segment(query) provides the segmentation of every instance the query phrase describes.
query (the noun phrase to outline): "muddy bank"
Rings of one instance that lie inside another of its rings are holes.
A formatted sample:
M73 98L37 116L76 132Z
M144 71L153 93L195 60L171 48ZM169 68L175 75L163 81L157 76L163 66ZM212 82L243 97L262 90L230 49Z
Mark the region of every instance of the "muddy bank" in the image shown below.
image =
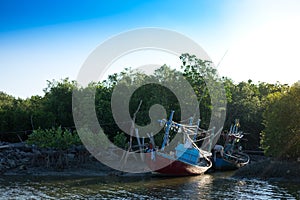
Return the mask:
M43 149L27 145L24 143L0 143L0 175L21 175L44 176L146 176L152 174L148 172L136 174L127 173L113 169L103 164L97 160L86 150L84 146L76 146L66 150ZM277 161L260 155L251 155L251 163L248 165L234 172L233 177L238 178L254 178L266 180L283 181L295 181L300 182L300 169L299 171L300 162ZM143 169L148 170L146 165L142 166L137 166L137 171L141 171ZM116 164L123 165L120 160L115 159ZM135 158L129 157L130 160Z
M131 176L138 175L136 174L129 174L111 168L103 164L97 160L86 150L84 146L76 146L66 150L45 149L27 145L24 143L0 143L0 174L5 175L23 175L46 176ZM119 165L123 164L118 160L115 162L120 162ZM140 175L146 175L149 173L139 174ZM146 167L145 165L140 167Z
M260 158L254 161L253 161L248 165L244 167L237 170L233 175L233 177L238 178L255 178L264 180L275 181L291 181L300 182L300 162L292 161L280 161L265 157L260 157Z

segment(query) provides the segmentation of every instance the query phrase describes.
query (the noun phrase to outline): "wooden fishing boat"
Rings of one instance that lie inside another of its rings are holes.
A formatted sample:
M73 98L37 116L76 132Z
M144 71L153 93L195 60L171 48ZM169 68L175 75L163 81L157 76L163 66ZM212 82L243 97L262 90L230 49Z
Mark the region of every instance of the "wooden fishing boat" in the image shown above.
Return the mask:
M151 142L149 147L146 151L146 163L153 173L171 176L178 176L199 175L205 173L212 165L212 161L208 158L212 155L210 151L206 151L198 147L197 142L202 141L202 142L209 141L209 139L214 137L214 129L207 131L203 130L199 128L200 120L198 120L198 124L194 126L192 124L186 125L178 123L172 121L174 112L173 110L168 121L160 121L166 126L165 132L164 139L160 149L156 148L155 147L154 141L153 137L149 137ZM171 128L176 129L178 133L182 134L182 140L178 141L174 148L170 144L169 148L165 148L168 146L169 132ZM197 135L202 135L205 134L206 136L201 138L197 141Z
M246 165L249 163L250 159L248 155L244 153L240 152L229 155L227 154L222 157L216 157L213 162L213 168L219 170L232 170L237 169Z
M238 132L239 123L237 119L236 122L234 126L231 126L229 133L225 135L226 138L224 146L218 145L215 146L213 152L213 159L212 157L213 168L217 170L232 170L237 169L244 166L248 164L250 160L249 156L246 153L242 152L242 148L239 144L239 142L243 136L242 132Z
M146 160L147 164L151 170L155 173L166 175L175 176L179 176L198 175L202 174L208 170L212 165L211 161L209 159L203 158L196 162L192 162L192 159L187 159L183 158L189 156L194 157L187 153L194 150L193 148L191 149L185 149L187 152L185 152L183 156L179 157L173 155L173 156L163 152L155 152L155 159L151 159L151 156L148 154L146 154ZM199 156L198 152L195 157L198 157Z

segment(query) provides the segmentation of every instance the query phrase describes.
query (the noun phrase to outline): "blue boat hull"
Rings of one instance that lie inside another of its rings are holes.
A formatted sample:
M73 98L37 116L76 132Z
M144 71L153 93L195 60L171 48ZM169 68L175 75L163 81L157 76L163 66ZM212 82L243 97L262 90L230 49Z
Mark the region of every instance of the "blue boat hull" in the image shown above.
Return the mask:
M223 157L214 157L212 160L213 168L217 170L232 170L237 169L246 165L249 163L250 159L248 155L240 152L241 153L239 153L232 155L228 155L226 156L227 160Z
M213 168L217 170L233 170L239 168L236 164L223 159L224 158L216 158L215 160L214 158L213 164Z

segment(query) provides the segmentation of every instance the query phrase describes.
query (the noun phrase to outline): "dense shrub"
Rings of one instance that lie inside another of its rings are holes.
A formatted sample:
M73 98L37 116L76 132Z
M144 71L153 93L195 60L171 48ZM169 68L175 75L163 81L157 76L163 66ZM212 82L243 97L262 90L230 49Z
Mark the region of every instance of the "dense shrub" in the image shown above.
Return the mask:
M88 149L96 149L100 147L102 148L100 149L106 149L110 146L110 142L106 135L103 132L95 133L89 129L87 128L83 128L78 130L78 134L80 135L80 138L86 147L88 147Z
M76 132L72 132L66 129L63 129L60 127L56 128L53 128L44 130L40 129L34 130L32 134L30 134L28 138L27 143L31 145L35 145L41 148L49 148L62 149L62 150L70 148L73 145L77 145L81 144L81 140Z
M264 150L266 154L279 158L288 159L298 159L300 156L300 82L292 86L288 92L282 93L276 93L272 95L269 95L270 102L264 114L264 122L265 128L262 134L262 138L261 143Z
M123 132L119 133L114 137L114 144L118 146L119 147L123 148L127 147L127 138Z

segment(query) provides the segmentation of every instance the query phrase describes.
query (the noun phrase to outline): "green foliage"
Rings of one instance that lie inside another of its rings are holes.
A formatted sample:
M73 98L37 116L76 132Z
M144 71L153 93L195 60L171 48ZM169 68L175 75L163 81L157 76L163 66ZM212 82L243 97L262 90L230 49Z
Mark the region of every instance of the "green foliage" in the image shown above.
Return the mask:
M27 143L31 145L36 145L41 148L51 148L63 150L70 148L73 145L77 145L81 144L81 141L76 132L72 133L68 130L64 130L60 127L56 128L53 128L44 130L40 129L35 130L30 134L28 138Z
M73 90L77 88L77 85L75 81L71 81L67 78L58 82L54 80L52 82L48 81L48 87L44 89L45 94L44 99L43 106L44 104L44 113L51 113L50 116L52 126L56 127L59 126L70 127L74 126L73 118L72 113L72 94Z
M121 148L126 148L127 146L127 138L123 132L119 133L116 133L118 134L114 136L114 144Z
M234 119L240 119L240 121L243 125L243 131L250 134L245 134L245 139L247 139L247 145L246 143L248 149L258 149L260 145L260 132L263 130L264 126L262 122L263 118L262 116L264 111L265 111L268 100L267 101L267 96L277 92L286 91L289 87L286 85L282 85L278 83L274 84L265 83L261 82L258 84L254 84L250 79L246 82L241 82L235 85L230 79L224 78L223 80L228 102L227 105L227 115L225 125L225 129L229 129L230 125L234 122Z
M298 82L292 86L288 92L279 92L271 94L267 98L269 102L267 108L264 113L264 122L265 128L261 134L262 136L261 144L267 155L270 155L278 158L289 159L297 159L300 155L300 83Z
M131 116L134 114L141 100L142 104L140 109L136 117L136 123L141 126L144 126L151 123L151 120L149 114L150 107L156 104L161 105L166 111L168 115L172 111L170 110L175 110L175 114L174 119L176 120L180 120L180 109L178 100L174 94L169 89L157 84L148 84L143 86L142 86L136 90L133 94L131 99L130 102L129 108Z
M1 120L0 127L0 132L9 131L16 131L21 129L29 126L30 125L30 121L25 119L29 119L29 114L28 109L30 105L29 105L27 101L20 99L15 99L15 98L11 96L1 92L0 95L0 122ZM20 121L24 122L24 124L19 123Z
M107 138L107 137L103 132L101 133L95 133L87 128L83 128L78 131L79 135L80 133L80 138L84 144L84 145L88 147L88 149L95 149L99 148L100 145L102 149L106 149L109 147L110 143L110 142Z
M3 140L14 141L16 139L12 139L14 132L18 132L32 130L37 128L46 129L53 127L63 126L64 127L73 127L74 125L72 114L72 94L73 90L77 88L76 81L69 81L68 79L64 79L60 81L48 81L48 85L46 89L44 89L45 95L43 96L32 96L31 98L23 99L17 99L2 92L0 92L0 134L5 134L7 135L10 131L12 137L10 138L6 136ZM18 137L16 141L19 141Z
M99 83L89 87L94 87L96 92L95 97L95 105L96 113L97 117L102 129L103 129L104 133L106 133L110 140L113 140L114 135L120 130L116 124L115 123L112 112L111 107L111 97L113 89L113 87L108 87L107 85L106 87L104 83Z
M190 84L192 87L200 103L199 108L200 106L200 114L202 119L201 123L203 127L208 128L209 123L211 115L212 106L211 101L211 97L209 92L209 88L207 86L207 82L211 80L217 81L218 79L216 71L216 69L211 66L211 62L210 61L202 60L198 58L194 55L190 55L186 53L180 56L180 58L183 64L181 67L184 70L183 75Z
M231 79L224 77L220 79L209 61L202 60L193 55L186 54L182 54L180 58L182 62L182 71L172 69L165 65L155 71L153 75L148 75L138 72L134 72L130 69L125 69L123 72L110 75L107 80L97 83L91 83L87 88L79 88L76 82L68 79L48 81L43 96L33 96L27 99L15 98L0 91L0 140L5 140L12 141L13 133L21 131L37 129L30 137L35 134L46 135L42 137L47 140L52 141L51 136L55 132L57 127L74 127L72 112L83 113L82 124L90 125L91 121L90 113L84 112L91 108L95 109L100 126L111 141L115 141L121 147L125 146L126 135L122 136L120 128L116 124L112 113L111 104L112 93L117 85L122 84L128 88L132 89L136 85L143 85L134 91L129 103L129 111L132 118L141 100L143 102L136 116L136 123L142 127L151 123L149 112L151 106L158 104L163 106L168 114L171 110L175 110L174 120L179 122L181 114L180 106L178 100L173 92L159 84L141 84L148 80L160 83L175 82L179 84L174 85L180 87L177 76L182 76L190 83L200 103L201 128L207 128L210 122L212 107L212 100L210 92L206 83L208 79L212 79L218 84L223 84L225 89L227 101L225 129L229 128L236 118L240 119L244 132L251 134L245 134L248 149L255 149L259 148L260 142L260 133L265 127L262 145L266 150L274 148L267 141L274 136L270 134L271 128L275 121L271 122L274 118L277 124L288 124L285 120L291 121L295 124L300 124L294 118L299 115L294 111L299 109L296 105L284 107L283 102L287 105L288 97L282 97L295 91L295 86L290 89L289 85L277 83L273 84L261 82L255 85L251 80L238 83L234 83ZM84 93L90 91L85 95L78 96L81 98L88 98L95 95L95 100L72 110L72 92ZM96 134L90 130L85 133L88 142L96 147L102 141L107 141L102 138L103 134ZM279 113L280 109L286 110L291 106L291 111L284 113L279 118L273 117L271 121L273 111ZM286 125L281 127L281 131L288 130L292 130L295 135L300 128ZM155 135L156 144L161 145L163 137L162 130L160 134ZM187 99L191 98L188 95L182 94ZM221 95L218 91L214 91L216 95ZM15 137L14 142L19 141L18 137ZM279 99L285 99L280 103L278 103ZM39 141L39 137L35 137L35 141ZM196 110L191 111L192 116ZM279 131L274 129L274 134ZM263 112L265 121L263 124Z

